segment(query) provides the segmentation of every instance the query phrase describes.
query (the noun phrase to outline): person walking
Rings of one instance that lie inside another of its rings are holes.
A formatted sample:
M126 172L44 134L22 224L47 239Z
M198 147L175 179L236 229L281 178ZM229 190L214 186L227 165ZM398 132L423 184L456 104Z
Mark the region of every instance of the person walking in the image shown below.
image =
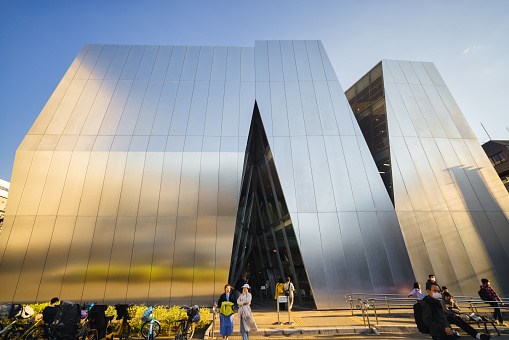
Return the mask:
M234 311L235 301L231 287L229 284L226 284L224 288L224 293L220 297L217 304L220 309L220 333L223 337L223 340L227 340L230 335L232 334L234 326Z
M503 320L501 311L499 307L505 305L501 301L500 297L498 295L491 286L490 280L485 278L481 279L482 284L480 287L480 289L485 291L489 297L489 303L492 307L496 307L494 309L494 313L493 318L498 321L499 326L500 325L505 326Z
M288 303L288 309L291 311L293 311L294 294L295 289L293 284L291 281L290 277L287 277L287 281L284 285L284 290L286 297L287 295Z
M242 286L242 293L237 300L237 304L239 308L238 312L240 329L242 336L243 340L249 340L249 331L255 331L258 329L255 321L252 314L250 306L252 300L252 296L249 292L250 287L247 283Z

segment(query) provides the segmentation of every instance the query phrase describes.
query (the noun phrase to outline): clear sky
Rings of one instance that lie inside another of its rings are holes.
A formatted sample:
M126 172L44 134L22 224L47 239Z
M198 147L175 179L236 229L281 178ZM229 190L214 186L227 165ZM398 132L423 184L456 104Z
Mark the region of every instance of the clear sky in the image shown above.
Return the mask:
M1 143L0 179L10 180L16 150L83 44L147 44L229 46L254 46L254 40L283 40L318 39L322 41L344 89L348 88L382 59L402 59L434 62L481 143L489 139L480 125L482 121L492 139L509 139L509 111L506 103L509 97L509 1L442 1L375 0L371 1L314 0L201 1L145 0L72 1L46 0L0 0L0 105Z

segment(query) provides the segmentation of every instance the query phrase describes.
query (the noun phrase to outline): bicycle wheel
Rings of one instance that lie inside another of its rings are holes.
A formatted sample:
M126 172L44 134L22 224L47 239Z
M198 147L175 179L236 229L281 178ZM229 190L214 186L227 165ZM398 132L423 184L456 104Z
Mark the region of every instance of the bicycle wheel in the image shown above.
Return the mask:
M142 338L148 339L148 337L150 329L150 325L151 321L148 321L144 323L141 329L141 335L144 337ZM157 337L160 331L161 326L159 322L160 321L154 320L154 322L152 326L152 330L153 338Z
M16 340L20 338L21 338L24 333L25 332L21 329L14 329L14 330L10 332L6 335L4 339L7 340Z
M186 340L188 340L192 339L193 335L194 335L195 327L194 323L193 323L188 326Z
M76 336L78 339L85 340L86 338L86 336L90 328L90 325L88 320L80 327L82 328L78 329L78 335Z
M123 326L121 331L119 337L120 340L124 340L129 339L131 332L131 326L126 322Z
M45 327L41 326L37 327L32 330L26 335L25 340L41 340L49 338L46 332Z
M186 340L186 338L187 334L184 334L185 330L185 321L182 321L178 326L175 335L175 340Z

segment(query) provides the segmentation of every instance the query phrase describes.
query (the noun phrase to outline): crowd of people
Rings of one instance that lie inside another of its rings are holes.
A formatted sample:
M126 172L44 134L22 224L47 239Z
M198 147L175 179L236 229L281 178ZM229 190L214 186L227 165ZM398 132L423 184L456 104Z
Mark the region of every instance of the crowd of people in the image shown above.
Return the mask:
M422 293L420 283L414 282L414 289L407 296L416 296L421 302L421 309L423 322L429 329L433 340L455 339L460 335L452 329L451 324L457 325L468 334L473 337L480 340L486 340L490 339L490 335L480 333L467 323L471 319L469 315L462 313L457 303L446 286L440 287L434 274L430 274L426 286L427 296ZM482 278L479 293L480 297L491 305L494 309L493 319L500 325L505 326L500 309L504 304L500 298L491 286L489 279Z

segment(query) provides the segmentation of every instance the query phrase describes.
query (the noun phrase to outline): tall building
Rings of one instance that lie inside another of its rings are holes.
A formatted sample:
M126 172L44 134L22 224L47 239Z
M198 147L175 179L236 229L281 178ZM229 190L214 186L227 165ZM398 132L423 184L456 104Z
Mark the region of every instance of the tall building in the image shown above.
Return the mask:
M457 295L477 296L481 277L489 277L498 291L509 292L509 266L509 196L443 80L433 63L383 60L347 91L346 95L377 165L378 170L389 194L392 198L416 278L423 280L433 272L441 284L445 284Z
M497 140L490 140L482 145L485 152L503 183L509 193L509 162L508 164L509 156L509 141Z

